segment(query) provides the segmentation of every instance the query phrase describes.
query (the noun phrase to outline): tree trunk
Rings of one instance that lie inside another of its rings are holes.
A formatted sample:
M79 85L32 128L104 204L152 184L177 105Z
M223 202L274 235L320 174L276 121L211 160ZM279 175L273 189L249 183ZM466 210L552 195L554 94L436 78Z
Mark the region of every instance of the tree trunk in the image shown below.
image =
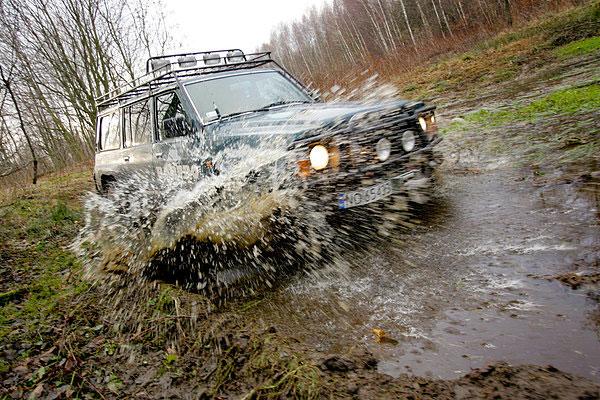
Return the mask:
M509 0L505 0L503 1L504 5L505 13L507 20L507 24L510 26L512 26L513 22L511 10L510 1Z
M401 5L406 24L407 27L414 47L416 47L416 43L411 26L409 21L404 2L403 0L400 0Z
M20 108L10 82L10 77L5 76L3 68L0 65L0 78L3 84L8 92L10 96L16 111L21 129L24 136L28 145L29 149L31 153L33 166L33 175L32 182L34 185L37 183L38 167L38 162L32 142L30 137L26 129Z
M437 10L437 8L434 0L431 0L434 11L437 18L439 27L443 37L445 38L446 36L441 20L441 19Z

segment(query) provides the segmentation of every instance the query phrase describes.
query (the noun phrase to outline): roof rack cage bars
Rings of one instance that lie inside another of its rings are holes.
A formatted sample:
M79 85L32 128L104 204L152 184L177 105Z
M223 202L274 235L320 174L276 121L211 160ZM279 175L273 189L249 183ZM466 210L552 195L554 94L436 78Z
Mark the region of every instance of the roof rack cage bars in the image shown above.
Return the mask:
M168 65L172 67L174 66L185 67L190 67L195 65L199 62L211 62L220 63L221 61L227 64L238 63L246 60L245 55L242 50L238 49L218 50L203 52L180 53L167 55L157 56L149 58L146 63L146 75L156 69L163 68Z
M255 68L268 63L274 63L277 67L284 69L271 58L271 52L261 52L245 54L240 49L229 49L204 52L182 53L153 57L149 58L146 63L146 74L141 76L126 84L110 91L96 99L98 107L107 107L135 97L149 91L174 83L179 79L183 78L232 70Z

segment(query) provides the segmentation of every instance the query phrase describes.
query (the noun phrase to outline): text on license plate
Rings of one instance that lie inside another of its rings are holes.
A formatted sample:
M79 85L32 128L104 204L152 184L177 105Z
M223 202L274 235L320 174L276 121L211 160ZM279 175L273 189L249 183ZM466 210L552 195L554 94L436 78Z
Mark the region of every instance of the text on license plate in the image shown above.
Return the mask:
M362 188L356 191L338 194L338 205L340 209L345 209L362 205L374 202L391 195L393 191L391 181L386 181L384 182L373 186Z

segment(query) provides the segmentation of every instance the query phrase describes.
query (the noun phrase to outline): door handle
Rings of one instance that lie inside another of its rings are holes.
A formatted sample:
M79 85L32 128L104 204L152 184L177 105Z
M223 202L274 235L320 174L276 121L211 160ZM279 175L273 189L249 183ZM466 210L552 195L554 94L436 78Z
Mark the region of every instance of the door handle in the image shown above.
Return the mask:
M130 156L125 156L124 159L125 162L129 162L130 160Z
M159 153L155 153L155 157L158 158L162 158L163 154L162 152L157 152Z

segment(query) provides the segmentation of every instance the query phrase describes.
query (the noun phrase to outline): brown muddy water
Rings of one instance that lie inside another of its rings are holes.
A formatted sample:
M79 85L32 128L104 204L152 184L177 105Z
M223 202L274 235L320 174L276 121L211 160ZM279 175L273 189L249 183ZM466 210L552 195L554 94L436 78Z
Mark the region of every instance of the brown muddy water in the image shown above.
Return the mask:
M307 278L277 292L259 305L256 312L262 319L290 336L313 346L320 352L345 353L356 347L366 346L378 359L380 372L394 376L404 373L441 378L454 378L495 361L506 361L513 364L550 364L562 370L600 382L600 352L599 329L590 318L599 305L586 290L575 290L548 278L563 273L597 267L600 259L600 232L598 225L597 203L591 202L589 196L566 185L536 188L518 178L517 172L506 164L494 170L473 174L446 173L437 200L423 211L421 226L411 233L397 234L394 240L379 240L363 252L347 253L331 268L319 278ZM372 329L382 329L385 333L384 340L378 340Z

